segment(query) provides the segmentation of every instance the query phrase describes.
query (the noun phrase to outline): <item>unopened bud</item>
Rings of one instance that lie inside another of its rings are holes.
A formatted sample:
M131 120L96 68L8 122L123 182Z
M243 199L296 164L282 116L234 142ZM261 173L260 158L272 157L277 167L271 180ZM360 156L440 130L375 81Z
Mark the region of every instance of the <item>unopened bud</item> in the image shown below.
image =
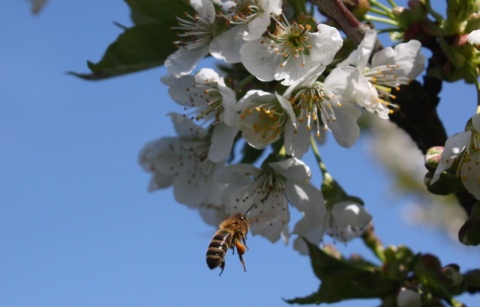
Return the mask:
M471 245L475 246L480 244L480 202L476 202L473 207L469 217L466 221L461 227L458 235L461 242L466 245Z
M440 273L442 277L442 279L446 281L449 285L454 286L458 286L462 284L463 280L463 276L459 271L459 266L455 264L451 264L446 266L441 269Z
M425 164L428 170L435 170L437 167L439 163L441 158L441 154L443 153L444 147L442 146L435 146L428 149L426 154L425 155Z
M398 6L393 8L392 9L392 13L396 16L400 16L400 14L401 14L405 11L405 7Z
M367 0L342 0L343 3L348 10L352 12L352 13L357 19L362 20L363 20L364 16L370 9L370 2Z
M419 292L403 287L402 287L399 292L397 298L397 305L400 307L419 307L422 305L421 300L421 296Z

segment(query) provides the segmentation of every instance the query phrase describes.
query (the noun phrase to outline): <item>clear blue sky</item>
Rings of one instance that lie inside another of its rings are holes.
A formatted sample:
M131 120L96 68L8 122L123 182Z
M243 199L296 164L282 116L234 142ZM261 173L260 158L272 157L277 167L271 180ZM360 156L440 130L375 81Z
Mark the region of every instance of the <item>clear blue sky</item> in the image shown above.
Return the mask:
M227 254L225 274L208 270L205 261L206 249L215 229L203 223L198 213L174 202L171 189L147 194L148 176L137 164L138 152L147 141L173 133L166 112L182 110L169 100L165 88L159 81L165 70L157 69L104 81L89 82L67 75L66 71L87 72L86 60L98 61L106 47L121 31L113 22L130 25L129 10L123 1L72 1L51 0L39 16L31 16L27 1L14 0L5 3L0 11L0 89L0 306L211 306L222 303L231 306L286 306L281 299L308 295L318 288L319 283L311 271L309 260L281 243L273 245L261 237L248 237L249 250L244 257L248 272L244 273L236 255ZM443 264L458 262L464 270L480 266L478 248L468 248L448 240L437 230L405 226L400 218L401 202L394 203L388 196L389 180L385 173L374 167L365 153L365 143L361 140L350 150L342 149L332 142L322 149L325 162L350 194L362 196L374 219L375 227L385 244L407 244L417 251L439 254ZM440 113L451 116L445 122L449 134L461 131L474 110L475 99L473 88L456 84L447 86L444 97L452 101L442 103ZM341 303L337 306L375 306L377 301ZM355 242L342 249L348 253L357 252L359 244ZM362 250L364 256L371 258L370 254Z

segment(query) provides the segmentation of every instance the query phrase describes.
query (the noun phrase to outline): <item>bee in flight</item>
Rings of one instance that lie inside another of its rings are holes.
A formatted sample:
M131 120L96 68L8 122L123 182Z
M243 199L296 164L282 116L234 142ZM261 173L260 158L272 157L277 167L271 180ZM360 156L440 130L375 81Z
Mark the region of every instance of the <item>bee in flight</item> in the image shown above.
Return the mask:
M235 247L236 249L245 272L247 271L242 256L248 248L246 245L246 235L249 229L249 221L246 216L249 210L255 206L254 204L245 214L238 213L228 217L219 225L219 229L214 235L210 244L207 250L206 257L207 264L210 270L220 266L221 270L220 275L222 274L225 266L225 255L228 249L231 248L234 254Z

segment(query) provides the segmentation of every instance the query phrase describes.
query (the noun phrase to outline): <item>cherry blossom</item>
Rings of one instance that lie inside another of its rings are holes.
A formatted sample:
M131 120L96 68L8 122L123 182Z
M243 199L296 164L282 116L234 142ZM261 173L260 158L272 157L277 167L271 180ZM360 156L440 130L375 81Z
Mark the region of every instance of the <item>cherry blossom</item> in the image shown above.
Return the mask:
M407 84L418 76L424 70L425 59L421 53L421 45L419 41L414 40L396 45L395 48L387 47L377 52L373 55L371 67L368 65L368 61L374 49L376 41L377 35L375 31L369 30L356 50L343 62L329 74L325 82L329 82L332 86L331 90L337 93L341 93L345 97L363 107L370 112L377 113L379 117L386 119L391 111L389 106L396 107L391 101L396 98L391 93L391 88L397 88L401 85Z
M302 77L311 69L316 66L329 64L333 59L336 53L342 46L343 42L337 29L327 25L321 24L317 25L317 32L311 32L311 26L294 23L291 24L286 21L277 21L277 26L275 31L264 37L245 43L240 50L241 60L246 69L258 79L264 81L283 80L282 84L289 85Z
M431 183L432 184L439 180L441 173L449 169L458 162L458 166L455 173L459 176L466 190L475 196L480 201L480 114L476 114L471 119L471 125L467 125L466 131L458 133L448 138L441 156L440 162L436 169L433 177Z
M312 228L324 228L325 214L325 208L322 195L319 190L312 186L309 181L311 176L310 170L306 164L295 158L290 158L282 161L265 163L261 168L248 164L238 164L226 167L217 172L217 181L229 184L222 194L222 199L226 206L226 212L231 214L239 212L245 212L249 209L247 216L250 220L252 235L260 234L272 242L278 241L282 237L286 242L289 236L288 223L290 219L289 203L296 207L304 216L308 216L308 223L303 223L302 227L295 227L299 235L307 234Z

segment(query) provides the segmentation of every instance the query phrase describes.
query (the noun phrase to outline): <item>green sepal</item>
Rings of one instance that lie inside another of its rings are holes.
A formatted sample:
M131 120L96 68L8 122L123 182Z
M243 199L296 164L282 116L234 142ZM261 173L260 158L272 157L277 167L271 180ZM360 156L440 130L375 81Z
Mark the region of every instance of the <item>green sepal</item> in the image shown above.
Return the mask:
M433 175L433 171L431 174L429 173L425 179L428 191L434 194L441 195L447 195L458 192L465 191L465 187L459 178L455 175L451 173L445 171L440 174L440 178L435 183L431 184L431 176L429 175Z

